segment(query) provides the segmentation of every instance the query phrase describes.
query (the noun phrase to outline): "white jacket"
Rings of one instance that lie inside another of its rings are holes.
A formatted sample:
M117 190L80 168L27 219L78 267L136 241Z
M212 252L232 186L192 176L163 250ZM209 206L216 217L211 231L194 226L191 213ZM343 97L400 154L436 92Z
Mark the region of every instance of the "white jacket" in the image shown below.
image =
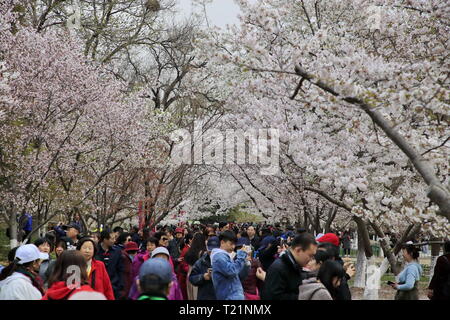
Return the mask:
M23 274L15 272L13 274L2 281L0 281L0 300L40 300L42 297L42 295L38 289L33 286L32 281L28 277Z

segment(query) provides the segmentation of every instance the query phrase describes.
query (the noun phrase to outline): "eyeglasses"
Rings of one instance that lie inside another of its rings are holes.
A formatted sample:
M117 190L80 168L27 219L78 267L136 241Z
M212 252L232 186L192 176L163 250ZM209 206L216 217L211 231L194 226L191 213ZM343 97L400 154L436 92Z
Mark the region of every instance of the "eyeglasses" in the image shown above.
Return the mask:
M167 238L161 238L162 241L166 241L170 239Z
M217 236L215 234L209 234L208 237L210 237Z

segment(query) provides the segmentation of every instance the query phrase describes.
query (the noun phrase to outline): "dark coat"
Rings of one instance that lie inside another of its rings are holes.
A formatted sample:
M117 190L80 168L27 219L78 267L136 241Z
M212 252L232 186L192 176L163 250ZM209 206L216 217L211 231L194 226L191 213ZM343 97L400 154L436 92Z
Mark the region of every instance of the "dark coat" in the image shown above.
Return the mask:
M261 296L261 300L298 300L299 292L299 287L305 277L305 273L302 269L296 262L289 249L285 251L287 252L278 259L274 261L268 270L266 276L263 290Z
M122 254L121 250L117 247L111 247L106 253L99 243L97 253L95 259L104 263L111 282L112 287L114 292L115 299L119 299L122 291L124 287L123 274L123 265Z
M450 298L449 296L445 297L443 290L445 285L450 285L448 281L450 281L449 276L450 278L450 253L441 256L437 258L434 273L428 288L433 290L433 296L431 300L449 300ZM448 288L449 291L450 293L450 288Z
M191 284L198 287L198 291L197 300L216 300L215 292L212 280L205 280L203 276L208 270L208 268L211 268L211 260L209 255L206 253L198 260L197 260L193 267L189 277Z

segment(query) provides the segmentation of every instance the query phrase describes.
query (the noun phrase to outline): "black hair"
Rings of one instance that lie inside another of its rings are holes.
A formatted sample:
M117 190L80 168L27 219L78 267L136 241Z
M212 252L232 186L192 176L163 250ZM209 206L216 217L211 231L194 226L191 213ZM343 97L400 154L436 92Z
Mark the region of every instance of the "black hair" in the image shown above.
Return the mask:
M221 229L227 225L229 223L225 222L219 222L219 229Z
M450 253L450 240L446 240L448 241L445 241L444 246L444 254L446 253Z
M184 237L184 241L183 239L185 245L189 244L189 241L193 239L194 237L195 236L191 233L189 233Z
M71 274L68 271L68 267L75 266L79 267L80 273L80 284L83 285L88 284L87 265L84 256L78 251L70 250L68 251L64 251L61 255L56 261L53 271L49 278L48 282L48 286L51 287L53 283L60 281L66 281Z
M131 237L130 233L126 232L122 232L124 233L121 233L118 237L116 241L116 244L123 244L130 235Z
M92 243L94 248L93 257L94 260L97 253L97 246L92 238L88 237L82 237L77 243L76 250L80 251L82 246L85 242L89 242L88 241Z
M298 228L296 231L297 235L298 234L306 233L308 231L304 228Z
M233 231L227 230L225 231L220 233L219 238L219 242L224 241L231 241L235 243L237 242L237 238L235 233Z
M263 237L267 236L272 235L272 233L270 229L268 228L262 228L261 232L261 236Z
M303 233L298 235L292 240L291 244L291 248L295 248L300 247L304 251L308 249L311 245L317 245L317 243L313 235L308 233Z
M189 265L193 266L195 263L199 258L201 254L207 251L206 244L206 240L205 236L201 233L197 233L193 236L193 240L191 246L187 252L186 251L185 259L184 259Z
M15 258L15 254L17 250L20 247L18 246L12 249L8 252L8 260L11 264L13 262Z
M330 256L330 258L334 258L336 260L340 259L339 254L339 247L327 242L323 242L318 244L318 249L324 249Z
M154 235L154 236L158 241L159 242L163 236L167 236L167 233L162 231L158 231L160 232L156 232Z
M106 230L103 230L100 234L99 242L104 242L102 241L107 240L111 238L110 232Z
M314 257L316 261L316 263L322 263L326 261L331 259L332 257L332 256L328 251L324 250L317 250L315 255Z
M169 283L161 283L160 281L160 277L154 274L148 274L143 277L139 278L139 282L140 290L143 295L150 295L148 296L157 295L166 295L165 291L167 291Z
M404 249L405 249L408 254L415 260L417 260L418 259L420 254L419 253L420 249L417 247L411 244L407 245L405 245L401 248Z
M325 260L322 264L318 271L317 278L326 288L329 292L331 296L335 299L336 295L337 288L334 287L333 282L334 277L341 279L345 276L345 272L341 264L335 261L329 260Z
M159 240L155 237L149 237L146 241L146 247L148 243L154 243L157 247Z
M123 233L123 228L118 226L114 228L112 232L115 232L113 233L118 232L119 234Z
M37 248L38 247L43 244L47 243L50 247L50 251L51 253L54 249L54 244L49 239L45 237L42 237L35 240L34 244Z

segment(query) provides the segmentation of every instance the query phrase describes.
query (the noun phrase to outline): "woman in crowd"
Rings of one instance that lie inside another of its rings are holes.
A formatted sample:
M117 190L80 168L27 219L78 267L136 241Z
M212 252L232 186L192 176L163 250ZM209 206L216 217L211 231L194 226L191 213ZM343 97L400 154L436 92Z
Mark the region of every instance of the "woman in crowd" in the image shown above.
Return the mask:
M72 250L63 252L57 260L55 264L54 270L50 277L48 282L49 288L44 296L41 300L66 300L76 293L85 291L90 292L95 292L89 284L89 281L87 273L87 264L83 255L79 251ZM77 276L72 283L70 278L71 278L75 271Z
M103 293L108 300L115 300L113 291L110 279L105 266L103 262L95 260L93 257L95 256L97 250L94 241L90 238L86 237L79 240L77 246L77 250L81 252L84 257L87 264L87 273L89 282L92 288L96 291Z
M41 261L48 259L48 254L40 252L38 248L33 244L27 244L17 248L13 262L3 270L0 279L0 300L40 300L44 292L41 282L38 275L40 267Z
M336 300L337 291L345 272L341 264L335 261L329 260L325 260L321 265L319 269L317 274L317 278L312 278L303 281L299 288L299 300Z
M45 289L47 288L48 277L46 277L50 274L46 272L51 264L52 264L53 260L52 258L51 260L50 254L53 250L53 243L47 238L43 237L36 240L34 243L35 246L38 247L39 251L45 253L49 255L48 259L42 261L40 267L39 272L39 276Z
M184 268L183 272L186 272L186 275L183 280L186 284L187 300L197 300L198 291L198 287L192 285L188 280L191 273L194 265L199 258L207 251L206 244L206 239L203 233L198 232L194 235L190 245L184 256L184 261L181 263ZM180 283L181 286L181 280Z
M422 273L422 268L418 261L419 255L419 249L411 244L407 244L403 246L402 251L403 257L407 264L403 271L398 275L398 283L391 284L392 287L397 290L395 297L395 300L419 300L418 284L420 280Z

